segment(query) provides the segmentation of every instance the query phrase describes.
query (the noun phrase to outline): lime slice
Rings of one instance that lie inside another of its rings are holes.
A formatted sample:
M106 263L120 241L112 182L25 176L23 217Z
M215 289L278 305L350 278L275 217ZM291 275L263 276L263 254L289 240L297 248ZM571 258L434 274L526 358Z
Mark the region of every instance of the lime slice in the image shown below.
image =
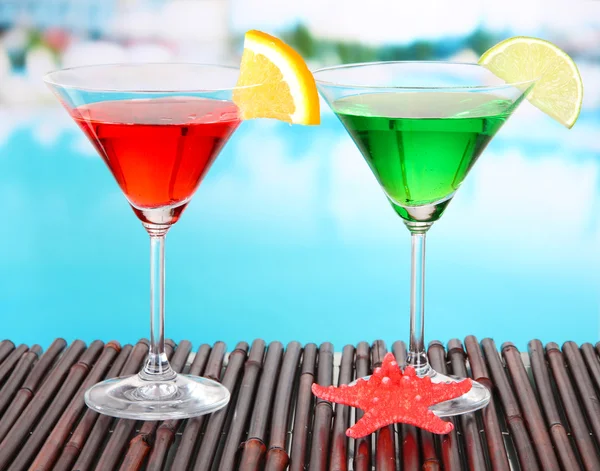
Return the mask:
M536 107L568 128L572 127L576 121L581 111L583 95L583 84L576 64L566 53L552 43L536 38L519 36L507 39L494 46L484 53L479 60L479 64L484 66L497 76L509 83L525 82L538 79L533 89L526 98Z

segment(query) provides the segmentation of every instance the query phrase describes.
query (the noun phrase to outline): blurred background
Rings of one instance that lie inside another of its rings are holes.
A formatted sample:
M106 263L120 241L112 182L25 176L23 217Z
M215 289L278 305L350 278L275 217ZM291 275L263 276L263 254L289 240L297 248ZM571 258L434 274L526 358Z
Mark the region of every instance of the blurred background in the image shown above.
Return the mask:
M489 47L512 35L532 35L555 42L576 60L585 84L584 108L575 127L569 131L525 103L490 145L440 221L429 232L426 303L426 340L474 335L515 342L522 349L530 338L557 341L599 341L600 219L600 2L551 0L492 1L476 0L393 2L381 0L306 0L295 2L273 0L0 0L0 199L6 225L0 233L0 311L3 339L47 346L54 337L132 341L148 334L148 239L100 158L42 84L42 74L58 67L131 61L161 61L239 63L245 30L256 28L282 37L306 58L311 68L353 61L427 59L474 61ZM167 248L167 336L200 342L250 340L259 336L268 340L332 341L339 351L346 342L408 339L410 235L387 203L368 167L335 117L323 103L322 126L308 128L267 121L245 122L219 157L180 222L169 232Z

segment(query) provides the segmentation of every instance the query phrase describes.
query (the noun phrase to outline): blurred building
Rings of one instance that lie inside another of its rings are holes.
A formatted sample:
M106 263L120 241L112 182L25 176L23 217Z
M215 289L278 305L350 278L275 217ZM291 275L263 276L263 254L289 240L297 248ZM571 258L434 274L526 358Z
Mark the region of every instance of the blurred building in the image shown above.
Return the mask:
M112 42L125 49L142 48L141 60L222 60L230 54L229 0L0 0L0 27L12 40L7 47L16 47L16 41L11 32L24 30L41 32L61 30L71 37L71 46L88 41L101 41ZM136 51L133 55L129 60L136 60Z
M53 28L64 28L74 32L103 33L109 25L111 19L119 4L119 0L0 0L0 27L7 29L17 25L40 29Z

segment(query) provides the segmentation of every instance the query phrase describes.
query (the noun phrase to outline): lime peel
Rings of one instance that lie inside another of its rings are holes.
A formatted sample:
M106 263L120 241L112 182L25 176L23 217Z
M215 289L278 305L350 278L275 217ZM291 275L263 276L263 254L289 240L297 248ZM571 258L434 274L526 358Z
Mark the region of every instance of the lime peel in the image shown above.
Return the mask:
M547 41L533 37L517 36L505 40L497 44L484 53L479 60L479 64L485 67L497 76L509 83L514 83L534 81L535 85L527 96L528 100L539 109L569 129L574 125L581 111L583 98L583 83L578 69L572 58L555 45Z

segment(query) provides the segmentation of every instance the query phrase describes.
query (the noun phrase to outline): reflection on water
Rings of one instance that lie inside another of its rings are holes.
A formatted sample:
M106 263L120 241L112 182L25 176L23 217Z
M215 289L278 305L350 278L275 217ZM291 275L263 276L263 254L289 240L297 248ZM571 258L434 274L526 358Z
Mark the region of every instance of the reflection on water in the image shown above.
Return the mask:
M268 122L245 122L218 159L180 222L171 231L167 248L167 335L177 340L188 337L196 345L221 339L231 345L239 339L333 341L338 350L347 342L380 338L390 341L408 338L409 235L399 218L395 216L357 150L333 116L327 114L321 127L308 128ZM598 340L598 292L600 249L599 121L585 115L571 132L525 108L498 133L442 218L429 233L426 313L426 337L446 340L468 334L516 342L521 349L533 337L560 342L570 339L580 342ZM148 300L148 240L102 162L62 110L54 109L0 113L0 190L5 228L1 235L0 298L4 336L18 342L47 344L55 337L133 341L147 334Z

